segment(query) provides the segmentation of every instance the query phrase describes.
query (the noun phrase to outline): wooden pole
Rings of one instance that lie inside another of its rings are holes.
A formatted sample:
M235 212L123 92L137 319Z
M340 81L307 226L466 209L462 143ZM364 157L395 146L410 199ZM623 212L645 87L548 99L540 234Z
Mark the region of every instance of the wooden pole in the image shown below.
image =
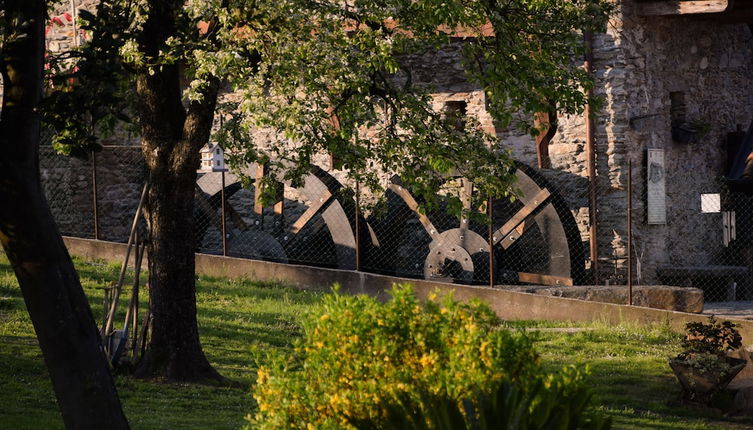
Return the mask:
M591 264L592 280L595 286L599 284L598 239L597 229L598 221L598 205L596 179L596 149L594 131L595 125L592 116L592 111L591 106L587 104L584 111L586 130L586 141L587 173L589 181L589 252ZM587 73L593 75L593 55L592 51L593 37L592 33L586 32L584 35L584 42L586 51L585 58L584 67ZM590 98L593 96L593 90L589 90L586 97Z
M92 165L92 202L93 212L94 234L94 239L98 241L100 237L99 234L98 209L97 179L97 174L96 153L92 151L91 153Z
M257 230L263 230L264 218L264 208L262 204L262 200L261 196L262 190L262 181L265 175L266 166L263 164L256 164L256 170L254 186L254 211L256 218L256 225L258 226Z
M132 352L131 355L133 362L135 362L137 355L137 343L139 331L139 320L138 316L139 308L139 286L137 285L133 291L133 310L132 329L133 331L131 339ZM141 265L141 260L143 259L144 249L146 245L145 241L144 241L141 252L138 259L138 267L142 266ZM137 280L139 279L140 273L136 272L137 274L135 275Z
M628 304L633 305L633 283L632 268L633 264L632 257L633 250L632 249L632 205L633 201L632 190L632 160L628 160L628 174L627 197L628 201L627 226L627 274L628 296Z
M136 248L134 274L134 278L131 297L130 304L125 317L124 324L124 335L127 335L127 330L130 324L132 324L133 334L133 338L132 342L135 342L138 329L138 292L140 285L140 271L145 247L145 243L143 240L140 244L138 239L135 246Z
M495 282L495 275L494 252L494 236L493 213L493 200L491 196L489 196L487 201L487 205L488 221L489 222L488 229L489 253L489 286L494 288Z
M226 219L225 206L226 202L225 191L225 172L224 168L221 172L221 226L222 240L223 256L227 256L227 242Z
M143 321L141 330L138 339L137 343L137 347L139 351L139 355L142 356L144 355L147 343L147 339L149 327L151 323L151 308L149 303L146 310ZM149 288L147 284L147 289Z
M71 14L72 23L73 27L73 43L74 47L79 47L80 43L77 24L77 9L75 0L70 0Z
M136 233L138 222L147 194L149 187L148 181L143 188L139 203L134 218L129 237L124 262L120 272L118 282L114 289L112 302L110 303L110 307L106 323L102 328L101 335L104 337L108 335L112 328L113 320L118 304L120 292L125 276L130 255L131 248L133 244Z
M355 270L360 272L361 268L361 256L360 217L360 185L359 181L356 181L355 186L355 237L356 253Z

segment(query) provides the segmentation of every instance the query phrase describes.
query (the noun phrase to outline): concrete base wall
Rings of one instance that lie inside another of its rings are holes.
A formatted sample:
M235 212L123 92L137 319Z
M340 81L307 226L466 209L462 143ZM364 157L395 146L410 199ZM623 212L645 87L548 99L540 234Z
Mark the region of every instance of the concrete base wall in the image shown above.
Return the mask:
M203 275L236 278L252 278L256 280L278 282L303 289L323 290L335 283L341 284L342 291L353 294L366 294L385 299L392 284L406 282L413 284L419 297L423 298L435 291L442 293L454 292L455 298L461 300L479 299L487 302L500 318L507 320L601 321L614 324L621 323L645 324L664 323L679 331L683 330L686 323L693 321L706 321L706 316L696 314L616 304L592 302L560 297L556 297L484 287L441 283L415 279L400 278L369 273L293 265L202 254L196 254L196 272ZM71 254L85 258L95 258L114 261L122 261L126 248L126 244L66 237L65 241ZM753 320L732 320L738 325L745 345L753 345Z
M702 313L704 308L704 293L702 289L686 287L678 287L666 285L633 285L632 305L636 306L667 310L694 313ZM568 287L534 286L515 286L506 288L513 291L539 294L605 303L622 304L629 304L629 294L627 286L618 285L610 286L572 286Z

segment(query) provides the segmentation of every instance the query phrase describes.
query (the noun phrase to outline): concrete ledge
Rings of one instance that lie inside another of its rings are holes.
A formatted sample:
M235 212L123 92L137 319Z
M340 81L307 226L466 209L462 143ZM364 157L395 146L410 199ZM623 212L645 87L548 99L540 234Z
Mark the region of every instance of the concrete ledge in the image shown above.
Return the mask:
M687 322L706 321L707 317L703 315L633 306L594 302L485 287L440 283L414 279L400 278L367 273L268 262L200 254L196 255L196 272L210 276L243 277L266 281L278 282L304 289L324 289L337 282L341 284L343 291L356 294L363 293L382 298L386 297L386 292L394 282L408 282L413 284L418 295L423 298L433 291L448 292L453 291L458 300L482 299L503 319L513 320L602 321L608 323L627 323L642 324L661 323L666 324L681 332ZM66 237L65 241L71 254L86 258L96 258L121 262L126 248L125 244ZM753 345L753 321L732 319L738 326L745 345Z
M704 309L704 295L703 290L696 288L659 285L655 286L633 286L633 305L658 309L695 313L701 313ZM620 304L628 304L627 286L584 286L562 287L540 286L516 286L507 288L508 290L560 297L564 297L597 302Z

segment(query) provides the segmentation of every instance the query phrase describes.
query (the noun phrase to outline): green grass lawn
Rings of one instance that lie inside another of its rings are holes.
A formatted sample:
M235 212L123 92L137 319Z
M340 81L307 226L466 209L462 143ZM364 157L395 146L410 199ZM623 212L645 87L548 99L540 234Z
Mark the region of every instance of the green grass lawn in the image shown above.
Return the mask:
M210 361L224 376L240 382L240 388L151 383L118 376L116 380L120 396L133 429L237 429L244 425L244 415L253 412L255 406L250 394L256 367L249 346L256 343L263 348L289 349L293 339L300 335L299 322L303 315L315 309L323 294L246 280L233 280L198 277L198 312L202 343ZM626 326L608 326L602 323L584 324L534 321L509 323L514 327L527 328L538 340L538 349L546 366L553 370L566 364L580 364L591 368L590 380L598 408L613 417L616 429L718 429L753 428L753 420L706 415L677 406L679 387L666 363L668 357L678 352L678 335L662 327L643 328ZM4 254L0 253L0 429L60 429L62 424L51 387L16 280ZM76 264L96 318L101 319L103 288L117 280L118 266L77 260ZM576 331L557 330L558 327L578 327Z

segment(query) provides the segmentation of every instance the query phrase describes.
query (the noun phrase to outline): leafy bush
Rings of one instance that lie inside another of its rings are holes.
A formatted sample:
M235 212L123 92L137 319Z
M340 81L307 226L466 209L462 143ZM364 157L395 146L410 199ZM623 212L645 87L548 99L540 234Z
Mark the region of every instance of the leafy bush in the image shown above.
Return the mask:
M478 302L461 304L448 297L438 300L435 295L423 304L417 300L410 285L393 286L390 300L383 304L370 297L334 294L326 298L321 313L304 324L304 338L296 344L292 357L268 356L258 372L258 383L253 393L259 405L256 415L247 417L254 428L268 429L287 428L325 429L346 428L464 428L504 416L519 422L571 422L576 424L559 428L579 428L578 423L588 421L579 417L587 403L580 373L572 369L559 375L546 375L542 370L530 338L521 332L514 332L500 326L500 321L488 307ZM512 428L544 428L533 426Z
M686 324L686 335L682 342L682 346L685 351L679 355L685 357L698 353L711 354L719 356L724 356L727 352L740 348L742 343L742 338L737 329L735 324L729 321L718 322L713 315L709 317L709 323L705 324L701 322L691 322Z
M728 373L737 363L731 363L725 354L742 346L742 338L737 329L735 324L729 321L719 322L713 315L708 318L708 323L692 322L686 324L686 334L681 343L684 350L675 359L682 361L696 369L708 372Z
M421 398L424 407L415 404L405 397L384 405L386 417L380 421L368 420L349 420L352 425L361 430L430 430L451 430L469 428L476 430L508 429L523 430L546 429L571 429L594 430L610 429L612 419L599 415L589 414L587 410L592 396L582 382L583 374L568 366L562 373L534 380L527 390L520 389L519 385L508 382L500 384L490 393L478 393L473 404L467 401L460 403L456 400L436 395L423 394Z

